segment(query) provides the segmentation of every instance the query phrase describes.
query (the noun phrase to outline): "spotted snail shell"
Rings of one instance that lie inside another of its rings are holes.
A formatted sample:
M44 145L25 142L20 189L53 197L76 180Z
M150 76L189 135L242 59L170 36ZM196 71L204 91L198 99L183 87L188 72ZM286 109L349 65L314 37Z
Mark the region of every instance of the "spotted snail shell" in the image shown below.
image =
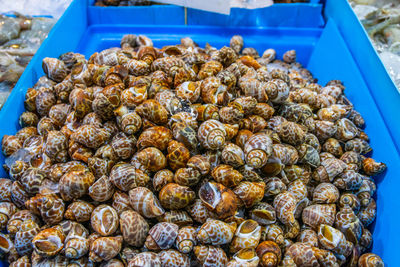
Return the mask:
M175 224L171 223L161 222L162 223L158 223L151 228L145 242L145 247L151 250L153 250L157 251L166 249L171 248L173 244L174 244L178 234L178 231L179 227Z
M127 210L120 214L120 228L125 242L132 246L139 247L143 245L145 241L147 234L149 230L149 226L145 219L137 212L131 210Z
M186 254L191 252L196 244L197 244L196 235L196 229L192 226L187 226L179 229L175 245L179 251Z
M212 219L208 219L201 227L197 234L197 239L200 243L204 244L219 245L226 244L231 242L235 232L236 228L236 224L231 225L221 221Z
M228 261L228 259L224 251L220 248L212 246L195 246L194 251L196 258L202 265L204 267L209 267L213 266L218 267L222 267L226 265Z
M244 151L247 164L251 166L256 168L260 168L264 166L267 162L268 158L272 153L272 140L268 135L264 134L253 134L244 145Z
M129 197L131 205L133 209L143 216L147 218L153 218L161 215L165 213L165 212L156 196L148 189L144 187L137 187L129 191Z

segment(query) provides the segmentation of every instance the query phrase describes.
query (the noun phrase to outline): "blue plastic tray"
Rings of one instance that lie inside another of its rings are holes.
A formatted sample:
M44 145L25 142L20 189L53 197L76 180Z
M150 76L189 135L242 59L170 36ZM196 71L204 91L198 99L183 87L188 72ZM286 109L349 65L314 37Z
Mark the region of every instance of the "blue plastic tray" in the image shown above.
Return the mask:
M267 26L282 27L319 27L324 25L324 20L322 16L322 12L323 4L319 3L321 0L310 0L310 3L301 3L289 4L281 3L275 4L269 7L251 10L236 8L232 8L230 16L188 8L187 11L187 24L192 25L233 26L252 26L263 27ZM95 0L88 0L90 4L88 8L89 12L89 20L95 23L108 24L122 23L127 24L132 24L132 18L135 18L135 24L147 24L150 22L153 24L162 24L166 21L169 26L175 24L180 25L185 24L185 12L183 7L171 5L165 5L118 7L111 6L105 7L94 6Z
M43 75L41 64L43 57L57 57L62 53L73 51L83 53L88 57L94 52L113 46L118 46L122 36L128 33L145 34L152 38L156 46L178 43L181 37L188 36L201 45L209 42L218 47L229 44L230 37L234 34L243 34L245 45L255 47L261 53L265 48L275 47L280 57L287 49L296 49L300 62L309 68L322 85L333 79L341 79L346 86L346 94L367 121L365 132L370 136L373 156L376 160L385 162L388 166L387 172L376 179L378 187L377 196L377 219L372 227L374 239L372 251L383 258L387 266L400 266L398 251L400 240L399 216L400 206L400 159L399 155L400 141L400 124L397 116L400 112L400 96L371 45L363 29L346 0L327 0L324 7L325 23L308 27L298 27L294 24L286 27L275 27L251 23L269 13L268 8L254 11L258 15L254 17L246 17L249 21L243 27L220 25L197 25L201 20L192 25L189 18L187 27L182 20L182 8L171 6L158 6L159 11L169 16L135 16L138 9L127 7L133 15L119 11L124 8L93 8L88 0L75 0L52 30L26 69L0 113L0 139L5 134L15 134L18 129L18 117L24 111L23 103L26 90L34 85L39 77ZM141 13L156 14L160 13L141 8ZM209 18L219 18L218 14L208 13ZM0 163L4 163L4 156L0 154ZM239 9L237 16L245 17ZM1 169L0 176L6 176L5 172ZM283 17L288 13L279 13Z

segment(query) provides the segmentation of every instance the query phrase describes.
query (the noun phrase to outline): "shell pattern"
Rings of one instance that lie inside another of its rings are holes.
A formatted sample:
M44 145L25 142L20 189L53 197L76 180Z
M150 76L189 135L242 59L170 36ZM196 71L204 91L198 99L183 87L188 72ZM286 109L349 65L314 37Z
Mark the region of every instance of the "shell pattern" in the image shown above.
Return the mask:
M43 75L32 88L27 88L24 103L25 109L17 120L21 129L2 137L1 150L6 158L4 168L9 178L0 178L0 257L8 260L10 266L231 266L383 266L382 258L370 252L373 241L369 227L377 217L376 182L382 178L387 167L379 158L373 159L364 119L345 94L347 86L337 79L319 85L312 73L296 60L302 56L292 49L281 54L273 48L259 51L252 47L239 35L232 36L228 46L217 48L209 44L202 47L189 37L182 38L180 43L157 48L148 36L129 34L122 38L120 46L97 52L87 59L81 54L71 52L43 60ZM120 0L103 0L103 4L117 5Z

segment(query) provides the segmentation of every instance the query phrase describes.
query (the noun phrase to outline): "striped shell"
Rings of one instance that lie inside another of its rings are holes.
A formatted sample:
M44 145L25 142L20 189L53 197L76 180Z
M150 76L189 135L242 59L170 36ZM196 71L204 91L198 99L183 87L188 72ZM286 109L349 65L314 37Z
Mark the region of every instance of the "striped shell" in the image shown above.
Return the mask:
M168 119L168 112L160 103L155 100L151 99L145 101L138 106L135 111L142 117L147 119L156 124L163 124L167 123Z
M216 214L220 218L226 218L234 215L237 209L237 199L235 195L232 191L221 184L212 182L208 182L203 184L199 190L199 197L202 202L208 209Z
M124 241L130 245L137 247L142 247L146 239L147 234L149 230L149 226L145 219L137 212L131 210L127 210L120 214L120 227L123 237Z
M200 228L197 234L197 239L200 243L205 244L218 245L227 244L231 242L235 232L236 228L236 223L228 224L220 220L208 219Z
M234 169L233 168L232 166L228 165L223 165L221 164L214 168L212 172L211 173L212 176L217 182L222 184L227 187L234 187L238 185L241 181L243 179L243 175L238 171Z
M235 235L230 246L230 251L231 253L235 253L242 249L249 248L255 249L257 246L260 240L261 236L261 227L256 221L252 220L246 220L240 224L236 230Z
M161 251L158 255L161 261L161 265L165 267L173 267L177 266L188 267L190 266L190 261L189 257L183 254L178 251L173 249L168 249L170 250L165 250Z
M35 252L41 256L50 257L55 255L63 249L64 245L65 236L62 230L58 227L53 227L45 229L40 232L33 238L32 243Z
M260 168L264 166L267 162L268 158L272 153L272 141L270 137L266 134L259 133L261 134L255 134L250 137L247 141L244 146L244 151L247 164L255 168Z
M133 257L129 262L128 267L161 267L161 262L160 258L156 253L150 252L142 252Z
M77 200L69 205L66 210L64 216L66 219L73 220L79 222L84 222L89 221L92 213L95 207L91 204L82 200Z
M197 243L196 237L197 233L196 228L192 226L187 226L179 229L175 245L179 251L186 254L191 252Z
M297 202L295 197L294 197L292 193L288 192L285 192L278 194L274 199L273 205L276 211L277 218L284 224L287 225L287 224L292 225L295 221L294 214L296 207Z
M202 267L223 267L227 264L228 260L228 259L224 251L220 248L212 246L204 246L200 245L202 246L195 246L194 251L195 256L196 258L200 263Z
M245 155L242 149L237 145L232 143L228 143L224 148L222 151L222 159L224 163L230 165L234 167L238 167L244 165L245 163Z
M110 174L109 179L114 186L123 191L128 191L131 189L142 186L146 186L150 180L149 176L141 170L128 163L123 163L115 165L112 169Z
M261 201L264 196L265 184L264 182L256 182L242 181L240 184L233 189L234 194L235 194L239 201L238 202L239 207L243 205L247 208L251 207L257 203Z
M163 187L159 193L159 197L161 205L165 208L168 209L173 209L178 210L183 208L190 204L195 197L195 193L189 187L183 186L173 183L169 183Z
M172 247L177 237L179 227L175 224L171 223L161 222L162 223L158 223L151 228L146 239L145 243L145 247L149 249L149 250L153 250L157 251L167 249Z
M304 223L314 228L315 229L317 229L319 225L324 224L329 225L333 225L334 221L335 221L336 209L336 205L332 204L315 204L307 207L303 210L302 217Z
M138 187L129 191L129 197L132 208L143 216L147 218L153 218L161 215L165 213L165 212L156 196L148 189L144 187Z
M93 211L91 215L91 225L94 230L98 233L103 236L107 236L111 235L117 230L119 223L119 219L118 214L115 209L110 206L106 205L103 204L96 207Z
M116 256L117 256L121 249L123 240L122 236L116 236L114 237L102 237L98 238L91 243L90 248L89 259L92 261L97 262L106 261L110 260Z
M198 130L198 136L199 140L204 148L214 150L221 149L225 143L226 139L226 133L224 125L220 122L216 120L209 120L204 122L200 125L200 126Z

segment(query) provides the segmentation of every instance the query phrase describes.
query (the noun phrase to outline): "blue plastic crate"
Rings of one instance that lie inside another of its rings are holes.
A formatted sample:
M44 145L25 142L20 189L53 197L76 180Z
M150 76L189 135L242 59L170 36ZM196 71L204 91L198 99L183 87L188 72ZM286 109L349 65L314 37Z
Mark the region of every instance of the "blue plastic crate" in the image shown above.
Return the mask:
M114 46L118 46L122 36L128 33L145 34L152 38L155 45L159 47L164 45L178 43L181 37L189 36L202 46L207 42L219 47L229 44L230 37L235 34L240 34L244 37L245 45L254 47L261 53L267 48L275 48L280 56L288 49L296 49L300 63L308 67L322 85L333 79L341 79L346 87L346 94L367 121L365 132L370 136L374 159L387 163L388 169L386 173L376 178L378 189L376 196L377 204L377 220L372 226L374 241L372 251L383 258L387 266L400 266L400 260L397 256L400 239L399 221L400 199L399 189L400 185L400 124L397 116L400 110L400 96L346 0L327 0L324 6L324 21L309 27L299 27L302 25L271 26L267 24L252 24L255 18L261 18L270 12L266 9L251 11L258 14L254 18L248 17L250 23L239 26L231 25L199 25L200 19L195 23L188 20L189 25L185 26L182 20L183 8L171 6L157 6L157 12L144 8L140 8L142 15L137 15L137 7L111 8L99 8L91 6L90 0L75 0L52 30L26 69L0 113L0 139L5 134L15 134L19 128L18 117L24 111L23 103L26 90L34 85L43 72L41 62L44 57L57 57L61 54L70 51L76 51L88 56L97 51ZM220 15L212 13L206 13L211 22L213 16L217 21ZM169 14L162 17L145 16L149 14ZM240 12L252 12L238 10L237 16L247 17ZM287 14L284 8L280 12L281 17ZM4 156L0 154L0 163L4 163ZM8 175L1 168L0 176ZM125 8L132 11L121 12Z

